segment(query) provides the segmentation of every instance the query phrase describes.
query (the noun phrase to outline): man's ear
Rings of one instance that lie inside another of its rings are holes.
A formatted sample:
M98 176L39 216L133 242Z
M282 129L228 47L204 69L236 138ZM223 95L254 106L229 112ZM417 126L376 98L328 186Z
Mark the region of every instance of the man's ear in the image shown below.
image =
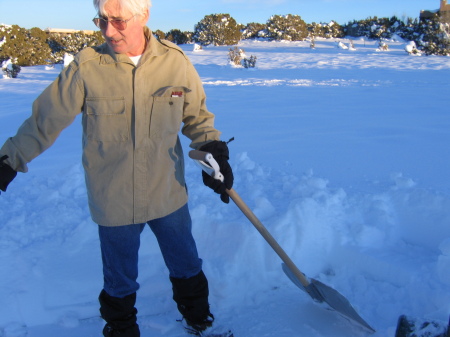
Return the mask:
M143 26L147 26L146 25L150 17L150 11L149 9L145 9L147 10L142 14L140 19Z

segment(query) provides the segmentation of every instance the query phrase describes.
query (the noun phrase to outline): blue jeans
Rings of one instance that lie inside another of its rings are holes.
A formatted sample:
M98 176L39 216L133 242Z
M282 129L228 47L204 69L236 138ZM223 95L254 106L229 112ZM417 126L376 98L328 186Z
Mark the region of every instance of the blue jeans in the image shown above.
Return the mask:
M138 253L140 245L140 236L146 224L145 223L114 227L99 226L99 233L103 265L104 285L104 290L111 296L122 298L135 292L140 288L137 281L138 271ZM194 239L191 232L192 223L187 204L178 210L164 217L147 222L156 237L166 265L169 271L170 277L181 279L189 278L199 274L202 269L202 261L199 257Z

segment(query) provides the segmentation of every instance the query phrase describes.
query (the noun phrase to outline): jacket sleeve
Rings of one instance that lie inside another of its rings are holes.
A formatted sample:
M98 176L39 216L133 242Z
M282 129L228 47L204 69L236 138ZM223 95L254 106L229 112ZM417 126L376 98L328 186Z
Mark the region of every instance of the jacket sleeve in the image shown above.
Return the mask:
M221 134L214 126L214 114L208 111L206 104L206 95L200 78L194 67L188 59L187 62L187 79L189 87L192 90L186 94L186 99L185 103L182 133L186 136L191 139L190 148L198 149L203 145L213 140L219 140L220 134Z
M20 172L28 172L27 164L51 146L64 128L70 125L76 117L82 110L84 99L82 83L78 80L77 66L73 61L68 67L64 69L55 81L43 91L41 95L34 101L32 109L32 114L19 128L16 135L8 139L0 150L0 155L8 155L7 164L14 170Z

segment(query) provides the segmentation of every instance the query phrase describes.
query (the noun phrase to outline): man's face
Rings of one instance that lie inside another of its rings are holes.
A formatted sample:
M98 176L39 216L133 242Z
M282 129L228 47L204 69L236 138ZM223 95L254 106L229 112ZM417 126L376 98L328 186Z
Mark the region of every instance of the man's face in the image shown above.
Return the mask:
M132 13L126 10L120 8L118 0L111 0L104 6L105 13L102 13L106 19L130 20L126 24L126 28L123 30L117 30L110 22L102 32L103 35L108 45L112 48L115 53L121 54L125 54L129 56L134 56L141 55L145 48L145 39L143 29L146 24L149 17L148 11L134 17Z

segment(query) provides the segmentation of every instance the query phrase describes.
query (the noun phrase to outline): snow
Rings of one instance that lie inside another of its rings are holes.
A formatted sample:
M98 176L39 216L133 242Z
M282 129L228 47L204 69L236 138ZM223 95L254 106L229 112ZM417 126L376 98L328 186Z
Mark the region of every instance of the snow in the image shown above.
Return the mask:
M378 41L354 39L354 51L335 48L338 40L316 39L316 48L311 50L309 42L280 42L246 41L238 45L249 55L257 55L256 69L232 68L227 61L229 47L208 47L198 54L191 45L182 46L202 77L208 97L208 108L216 114L216 125L223 133L223 140L236 139L229 144L235 177L235 189L306 276L319 280L344 295L367 322L378 331L372 336L394 336L398 316L404 314L446 322L450 311L450 159L448 150L450 122L448 104L450 57L412 56L405 52L406 42L387 41L390 51L377 53ZM90 220L80 159L81 123L78 118L48 151L31 163L29 173L19 175L0 197L0 299L0 337L82 337L99 336L103 323L98 317L97 297L102 287L101 261L96 225ZM195 237L211 287L210 303L217 321L233 330L236 337L275 336L363 337L371 334L315 303L283 274L280 259L234 204L225 205L202 183L199 168L188 158L186 170ZM138 299L139 321L143 337L164 336L183 336L166 269L151 230L145 230L142 239ZM32 101L58 74L62 67L22 67L18 78L11 80L0 79L0 140L12 136L29 113ZM189 141L183 137L182 141L187 153Z
M63 62L64 67L66 67L73 61L74 57L72 54L65 53L64 55Z

